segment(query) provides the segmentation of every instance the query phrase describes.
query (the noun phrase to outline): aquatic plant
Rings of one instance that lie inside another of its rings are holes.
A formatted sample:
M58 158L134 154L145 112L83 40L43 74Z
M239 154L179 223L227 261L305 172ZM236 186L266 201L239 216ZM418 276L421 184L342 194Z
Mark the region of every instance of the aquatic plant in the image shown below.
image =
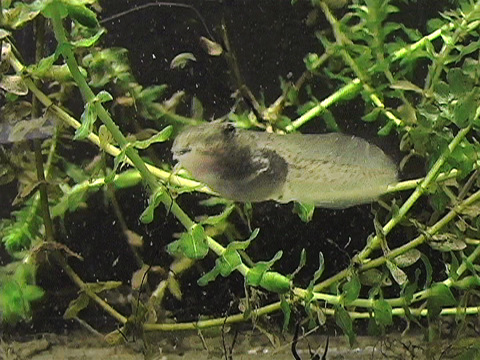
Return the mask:
M123 326L106 337L113 343L138 331L168 331L205 328L252 320L260 328L262 316L282 310L284 331L291 324L292 310L301 308L310 326L323 325L331 316L353 344L355 337L354 321L365 319L372 334L383 334L397 316L426 328L429 339L437 337L439 317L451 315L464 324L470 315L478 315L478 259L480 248L478 237L478 146L474 134L480 128L478 38L480 1L458 1L458 7L429 22L427 36L393 20L401 5L391 0L354 1L340 19L321 1L312 0L312 12L322 12L330 24L330 32L316 32L322 50L304 55L305 73L297 83L281 81L281 96L269 106L257 101L244 83L226 32L223 37L224 52L209 50L209 54L225 57L247 107L238 106L224 117L243 127L290 133L321 117L331 130L340 128L329 107L361 96L366 110L362 120L378 127L378 136L399 135L401 149L406 155L401 166L418 156L428 163L426 175L420 179L404 181L390 187L391 200L375 210L374 235L365 240L366 246L352 258L350 266L325 279L325 255L318 254L319 265L307 287L299 287L295 279L307 260L306 251L302 251L298 268L288 276L275 270L286 248L279 251L269 260L262 261L248 251L252 243L265 236L260 229L252 230L250 236L238 236L231 214L237 214L249 224L253 204L240 205L213 197L204 203L221 207L220 214L205 216L196 221L176 201L193 192L212 194L211 190L180 172L175 172L170 164L154 167L147 151L156 143L166 141L180 125L201 123L202 105L194 99L194 116L181 115L176 110L181 93L166 99L165 85L142 86L135 80L124 49L100 47L104 31L97 19L97 2L93 0L37 0L31 3L2 1L1 25L2 59L0 88L5 92L5 106L14 107L19 117L22 101L32 102L30 109L21 117L45 118L75 129L71 142L87 140L99 147L102 159L89 172L58 152L64 130L60 125L45 139L35 135L34 152L16 153L21 141L42 127L29 129L3 152L2 181L5 185L16 179L21 184L14 218L1 221L2 242L12 257L20 260L3 267L0 276L0 305L5 323L31 318L31 303L43 294L35 282L35 267L42 267L46 258L53 258L79 288L79 295L66 310L64 318L75 318L94 301ZM163 280L156 282L147 300L138 296L129 315L123 315L98 294L120 286L117 280L89 284L80 278L68 263L68 256L80 256L56 239L51 219L61 218L84 207L89 196L103 189L122 220L115 194L118 189L130 188L142 182L151 195L139 221L147 225L158 217L160 205L185 228L176 241L169 243L168 252L175 257L170 264L148 263L140 254L141 237L124 225L123 230L138 266L132 273L132 288L140 292L147 276L156 271L164 274ZM181 300L182 284L178 277L210 254L216 255L214 267L197 279L201 287L238 271L244 278L246 298L239 313L207 319L184 322L160 321L166 292ZM113 119L111 104L137 111L140 116L154 122L157 132L140 138L126 138L122 122ZM37 51L35 64L26 66L22 60L23 49L16 49L14 34L32 21L36 30ZM312 83L325 75L336 91L319 101ZM81 91L83 111L77 121L66 108L74 91ZM52 27L56 43L50 54L44 54L45 18ZM399 245L388 242L392 230L409 226L410 236ZM439 255L446 269L443 280L433 276L430 256ZM303 221L311 221L314 209L310 204L295 204L295 210ZM262 289L278 299L273 303L255 299L253 287ZM422 212L411 210L422 198L428 198ZM195 61L189 54L176 58L174 69L180 60ZM232 241L221 245L222 234ZM111 165L106 158L107 153L115 159ZM422 78L418 77L422 66L426 69ZM407 198L401 192L413 190ZM425 255L424 244L432 249Z

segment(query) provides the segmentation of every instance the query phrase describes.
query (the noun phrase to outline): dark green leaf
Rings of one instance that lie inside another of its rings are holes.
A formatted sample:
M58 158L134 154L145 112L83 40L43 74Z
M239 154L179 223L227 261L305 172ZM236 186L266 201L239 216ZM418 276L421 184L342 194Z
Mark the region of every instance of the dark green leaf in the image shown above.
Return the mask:
M432 281L432 276L433 270L430 262L428 258L428 257L423 254L421 256L422 263L423 262L426 269L426 276L424 289L427 289L430 285Z
M454 110L454 117L453 121L458 127L463 128L467 126L471 123L475 116L476 110L478 106L478 91L471 91L468 95L461 97L455 105Z
M342 288L343 290L343 299L345 304L347 305L349 304L357 299L360 293L361 285L358 275L354 274L348 282L344 284Z
M464 73L462 69L458 68L452 68L448 70L447 79L451 93L452 93L458 96L467 93L471 91L473 87L473 80L469 76Z
M342 307L337 305L336 307L335 305L335 311L334 315L336 323L342 330L347 337L348 337L350 346L354 346L353 345L355 341L355 335L353 331L353 323L351 318L347 311Z
M281 302L280 301L280 306L284 315L284 319L282 328L282 332L286 332L287 331L290 320L291 314L291 310L290 305L285 296L281 294L280 298Z
M428 314L428 318L431 319L438 317L443 307L454 306L458 303L448 287L444 284L438 283L432 285L428 292L427 304Z
M100 27L96 16L96 13L89 9L84 5L73 5L66 3L65 5L67 10L70 17L82 25L89 28L95 28Z
M384 300L376 300L373 305L373 309L375 318L375 321L380 325L386 326L391 325L393 324L392 317L392 309L389 303Z

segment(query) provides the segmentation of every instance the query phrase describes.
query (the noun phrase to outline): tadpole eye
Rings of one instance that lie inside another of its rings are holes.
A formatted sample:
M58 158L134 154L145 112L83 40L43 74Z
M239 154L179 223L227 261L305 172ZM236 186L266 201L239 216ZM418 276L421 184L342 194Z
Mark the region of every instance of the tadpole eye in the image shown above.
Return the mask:
M223 130L224 135L229 138L231 138L235 135L236 129L232 124L226 124Z

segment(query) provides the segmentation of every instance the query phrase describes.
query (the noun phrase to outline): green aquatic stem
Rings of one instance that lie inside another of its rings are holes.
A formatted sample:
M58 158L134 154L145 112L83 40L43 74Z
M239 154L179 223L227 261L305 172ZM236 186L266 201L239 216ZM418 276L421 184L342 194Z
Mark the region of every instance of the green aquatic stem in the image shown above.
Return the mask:
M382 229L383 234L386 235L405 217L407 213L415 203L425 192L431 183L435 180L439 173L441 168L454 150L474 126L471 124L465 128L460 130L437 160L421 183L417 186L415 190L401 207L398 211ZM379 246L380 240L379 236L377 234L371 241L369 245L358 255L358 259L361 261L365 260L371 252ZM477 109L476 120L480 114L480 108Z
M74 54L66 36L65 30L63 26L59 9L60 3L55 1L51 4L52 12L52 16L51 20L58 45L70 71L73 78L84 98L85 102L94 104L96 110L99 118L104 124L122 149L124 149L125 153L142 175L143 179L147 182L153 192L158 186L157 179L150 172L136 150L128 146L128 142L118 127L100 102L95 100L95 95L80 72L79 67Z
M480 1L477 1L470 13L466 14L461 13L464 17L460 24L456 24L453 28L454 32L451 37L444 35L444 43L439 53L435 56L435 60L430 68L425 81L424 91L428 94L433 92L433 86L438 83L438 80L444 70L444 66L452 50L456 49L457 44L459 40L477 27L480 23L478 20L471 22L470 18L478 18L478 14L480 11ZM423 103L429 98L425 97Z
M65 272L73 282L93 300L103 309L113 317L123 324L127 324L127 318L122 315L118 312L105 301L89 288L87 284L83 282L83 281L68 264L62 256L58 253L54 253L53 255L55 259L60 265Z
M369 77L368 72L371 72L376 68L374 67L365 72L357 65L355 61L345 49L344 46L344 40L346 37L341 31L338 21L331 12L329 7L322 1L320 5L327 19L331 25L334 31L336 42L341 48L340 52L345 62L360 80L364 89L367 93L370 99L376 107L382 109L385 116L397 126L401 126L408 130L409 126L405 126L404 122L395 116L391 111L387 110L385 106L373 89L369 84ZM381 60L384 61L383 57ZM391 75L389 79L391 79Z
M285 128L287 132L293 132L311 120L321 115L327 108L335 103L340 101L345 98L354 95L363 88L361 80L357 77L350 82L339 89L334 93L323 100L307 112L295 120ZM404 57L422 47L441 36L443 32L453 29L456 25L453 23L448 23L424 37L416 42L394 52L387 60L392 63L402 59ZM467 30L472 31L480 25L480 21L473 21L467 25ZM379 65L377 64L367 71L367 73L374 71ZM379 107L376 99L374 102ZM391 119L396 122L396 117Z

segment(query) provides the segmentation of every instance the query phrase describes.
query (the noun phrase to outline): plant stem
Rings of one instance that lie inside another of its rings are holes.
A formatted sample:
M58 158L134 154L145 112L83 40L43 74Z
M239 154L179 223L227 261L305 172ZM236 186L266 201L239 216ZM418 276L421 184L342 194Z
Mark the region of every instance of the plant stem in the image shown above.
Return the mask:
M40 139L34 139L33 143L35 155L35 161L37 177L39 184L40 203L42 211L41 212L45 229L45 241L54 241L54 229L50 214L46 180L43 162L42 145ZM42 16L35 19L35 30L36 46L35 59L37 63L43 58L45 24L45 20ZM36 118L40 116L39 103L34 93L32 96L32 118Z
M91 291L87 284L79 277L60 254L55 252L54 255L55 259L74 283L92 299L99 305L108 313L124 325L127 321L127 318L120 314L107 303L102 299L95 293Z

